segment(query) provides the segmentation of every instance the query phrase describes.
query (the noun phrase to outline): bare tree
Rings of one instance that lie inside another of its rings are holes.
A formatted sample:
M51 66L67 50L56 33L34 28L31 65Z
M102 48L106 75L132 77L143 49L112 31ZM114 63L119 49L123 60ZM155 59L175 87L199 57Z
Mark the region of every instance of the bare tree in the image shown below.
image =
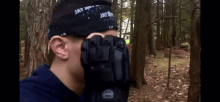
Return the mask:
M190 53L190 67L189 71L190 79L190 84L188 90L188 102L199 102L200 97L200 81L201 83L200 75L201 71L200 62L200 51L201 47L200 38L200 20L198 19L196 23L195 15L197 7L195 1L196 0L191 0L194 1L190 3L190 20L191 18L190 25L191 36L190 39L190 44L191 48ZM197 22L197 27L196 25Z
M162 17L161 24L161 38L160 36L161 40L161 43L163 43L163 36L162 31L163 33L163 27L164 19ZM163 1L161 1L162 3L161 2L161 7L162 11L161 9L161 15L164 16L164 9L163 4L164 6Z
M176 42L175 44L176 32L176 23L175 19L176 11L176 3L177 1L176 0L172 0L172 17L173 15L172 20L172 46L176 47L175 46Z
M168 19L164 19L163 28L163 40L164 48L167 47L168 43L168 34L170 26L170 18L166 18ZM166 16L170 16L171 14L171 9L170 4L171 6L170 0L167 0L166 4L165 5L165 12L166 10L165 14Z
M28 76L31 76L34 69L36 69L39 65L39 64L43 63L47 64L48 46L47 27L48 29L50 17L50 1L48 0L35 0L33 1L29 1L31 5L32 11L31 11L32 13L30 29L28 30L30 30L29 34L30 38L30 47L29 56L30 58L28 64L28 69L30 70L28 74Z
M133 26L134 22L134 10L135 12L134 5L134 1L136 0L131 0L131 10L130 8L131 12L130 10L131 18L131 23L130 28L131 26L130 31L130 43L133 43L133 38L134 30Z
M118 9L118 3L117 5L118 0L113 0L113 12L117 23L118 21L118 12L117 7Z
M156 46L157 50L160 50L160 21L157 21L157 45ZM157 18L159 18L159 0L157 0Z
M171 71L170 73L171 69L171 56L172 46L170 46L169 58L168 69L168 76L167 85L167 89L169 89L169 83L170 75Z
M142 84L147 84L146 79L145 81L144 76L145 58L145 54L146 44L145 46L146 40L146 34L147 30L146 27L146 23L148 19L146 8L148 8L151 2L150 1L152 0L137 0L136 3L135 21L134 33L133 38L134 36L133 41L132 53L131 60L131 78L135 79L135 80L137 83L136 87L139 88L140 88Z
M147 25L146 26L147 28L145 29L149 30L146 32L148 32L147 36L148 34L148 45L149 55L154 55L155 58L156 54L155 41L154 39L153 30L152 24L155 22L151 22L152 20L152 11L151 13L152 9L152 5L150 2L146 8L147 13L148 11L147 15L146 20L147 18Z
M182 26L181 13L181 5L180 7L181 3L181 0L180 0L179 5L179 27L180 25L179 30L179 39L180 41L179 46L182 42L182 29L181 31Z
M123 1L122 0L120 1L121 3L121 10L120 8L121 12L120 15L121 13L120 18L120 37L121 39L122 31L122 21L123 23L122 14L123 14L122 11L123 5Z

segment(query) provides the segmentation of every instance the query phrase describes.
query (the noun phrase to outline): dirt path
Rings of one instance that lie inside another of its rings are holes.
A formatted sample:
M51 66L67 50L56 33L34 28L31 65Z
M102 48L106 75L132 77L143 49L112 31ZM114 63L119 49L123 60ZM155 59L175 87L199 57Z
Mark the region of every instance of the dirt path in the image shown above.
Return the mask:
M166 84L167 86L168 70L168 63L169 59L163 56L167 53L168 55L169 49L167 49L163 51L159 51L158 56L155 57L157 58L150 57L146 57L146 62L145 75L146 75L145 79L147 80L148 84L149 85L144 85L139 89L132 88L132 92L128 102L186 102L187 100L188 89L189 83L189 75L188 73L189 69L190 53L182 50L174 50L172 51L171 64L171 73L170 82L169 87L170 85L170 90L167 90Z

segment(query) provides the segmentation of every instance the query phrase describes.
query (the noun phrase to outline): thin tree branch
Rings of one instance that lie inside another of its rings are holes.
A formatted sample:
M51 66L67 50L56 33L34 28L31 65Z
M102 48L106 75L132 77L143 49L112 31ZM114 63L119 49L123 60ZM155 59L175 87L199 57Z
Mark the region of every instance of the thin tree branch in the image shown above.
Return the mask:
M146 23L146 27L150 26L151 24L155 23L161 19L164 18L168 19L174 17L172 16L168 17L170 16L162 16L157 19L147 24ZM177 17L176 15L175 17Z
M148 24L146 24L146 28L147 27L156 22L163 18L163 16L160 17L152 22L151 22Z
M197 9L201 9L197 6L196 7L196 3L195 6L193 10L191 11L193 12L190 12L190 11L186 9L187 12L191 20L191 14L190 13L195 13L196 8Z
M190 13L190 11L186 9L187 12L190 18L191 18Z

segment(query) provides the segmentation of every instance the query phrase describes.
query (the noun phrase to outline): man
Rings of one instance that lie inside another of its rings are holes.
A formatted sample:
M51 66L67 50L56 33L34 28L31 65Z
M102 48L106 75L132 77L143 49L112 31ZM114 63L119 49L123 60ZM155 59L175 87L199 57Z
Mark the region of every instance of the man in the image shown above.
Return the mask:
M83 68L81 65L80 57L81 51L81 44L85 38L89 39L95 35L99 35L103 37L103 38L107 35L117 36L117 25L114 18L111 8L111 3L104 0L61 0L54 6L50 24L48 37L50 41L50 54L54 55L53 61L50 66L43 64L41 65L34 71L32 76L24 79L20 81L20 102L50 102L48 101L56 102L81 102L79 97L84 89L85 85L84 78L84 73Z

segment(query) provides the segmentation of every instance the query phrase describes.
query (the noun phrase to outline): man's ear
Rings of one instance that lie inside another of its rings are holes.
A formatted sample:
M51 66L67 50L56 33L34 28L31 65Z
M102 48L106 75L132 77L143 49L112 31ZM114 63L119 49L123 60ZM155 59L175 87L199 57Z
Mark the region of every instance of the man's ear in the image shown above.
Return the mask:
M67 47L67 39L63 37L59 36L53 36L50 41L50 46L55 55L55 57L57 57L62 60L67 60L69 57L69 53Z

